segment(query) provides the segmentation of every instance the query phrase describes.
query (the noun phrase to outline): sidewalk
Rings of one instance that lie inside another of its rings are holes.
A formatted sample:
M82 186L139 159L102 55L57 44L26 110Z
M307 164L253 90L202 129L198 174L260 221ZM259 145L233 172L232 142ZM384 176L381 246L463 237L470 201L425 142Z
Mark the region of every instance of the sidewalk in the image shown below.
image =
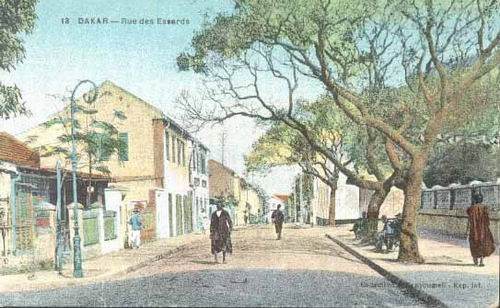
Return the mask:
M173 253L181 250L188 244L200 241L208 241L208 233L204 235L202 234L191 233L186 235L144 243L139 249L124 249L83 261L82 265L84 276L83 278L73 278L73 264L72 260L66 262L61 276L55 271L40 271L33 273L28 273L0 276L0 292L13 292L70 286L88 284L100 281L119 278L125 274L148 265L152 262L159 260L168 256Z
M478 267L473 265L467 240L448 237L425 232L420 232L419 243L419 250L425 260L426 264L406 264L397 262L397 251L386 253L376 253L373 245L361 245L358 240L354 240L354 233L349 231L351 224L328 230L327 235L345 245L384 270L420 291L433 297L450 307L498 307L499 289L499 263L498 246L496 254L485 259L485 267ZM367 283L367 287L371 288L384 287Z

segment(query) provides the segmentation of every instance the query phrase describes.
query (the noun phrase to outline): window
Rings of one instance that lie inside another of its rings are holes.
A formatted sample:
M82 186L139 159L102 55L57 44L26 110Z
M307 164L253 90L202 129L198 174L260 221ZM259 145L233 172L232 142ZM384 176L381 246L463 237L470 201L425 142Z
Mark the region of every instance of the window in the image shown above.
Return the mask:
M178 138L177 140L177 164L180 165L181 163L181 142Z
M99 147L100 155L99 159L102 161L109 161L111 152L107 150L104 138L101 136L99 140Z
M186 166L185 151L185 145L183 141L179 139L177 141L177 161L178 165L181 165Z
M176 161L176 154L175 156L176 150L175 137L172 135L172 162L175 163Z
M128 161L129 157L128 156L128 133L119 133L118 136L119 139L121 144L120 145L118 153L120 161Z
M201 154L201 159L200 157L201 163L201 172L202 174L206 174L206 159L205 154Z
M201 171L201 161L202 155L201 157L202 153L200 152L198 152L197 155L197 168L200 173Z
M170 160L170 153L169 140L170 142L169 135L169 134L166 130L165 133L165 147L166 159L167 161Z
M196 152L194 147L193 146L192 155L192 167L193 171L195 171L196 173L197 167L197 157Z
M186 166L185 148L185 143L183 142L181 142L182 163L183 166Z

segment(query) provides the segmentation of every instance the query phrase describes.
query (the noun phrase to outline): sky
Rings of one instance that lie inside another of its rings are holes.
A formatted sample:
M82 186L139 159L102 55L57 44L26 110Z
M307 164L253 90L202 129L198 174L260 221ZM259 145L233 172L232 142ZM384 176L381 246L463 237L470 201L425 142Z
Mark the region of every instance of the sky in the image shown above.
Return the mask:
M190 72L178 72L175 60L180 52L187 50L194 31L200 28L205 17L232 10L233 4L228 0L179 0L175 1L159 0L133 1L129 0L99 1L92 0L80 1L45 1L38 2L37 9L38 19L33 33L24 37L26 53L24 61L16 66L16 70L10 73L0 72L0 80L6 84L17 83L33 116L0 121L0 131L6 131L14 135L45 121L48 116L61 109L62 103L53 99L49 95L66 95L80 80L89 79L99 84L106 80L110 80L159 108L172 117L179 118L180 112L175 105L175 99L183 89L196 91L201 85L200 77ZM225 131L224 161L227 166L242 174L244 170L243 155L263 132L250 119L236 118L220 126L206 128L197 135L211 150L213 158L220 161L222 157L221 140L222 131ZM248 175L252 180L265 188L268 193L289 191L296 168L280 168L263 177L256 175ZM158 24L158 18L184 20L184 24ZM108 19L108 24L86 24L92 18ZM153 20L153 24L142 24L140 19ZM134 19L138 24L130 24Z

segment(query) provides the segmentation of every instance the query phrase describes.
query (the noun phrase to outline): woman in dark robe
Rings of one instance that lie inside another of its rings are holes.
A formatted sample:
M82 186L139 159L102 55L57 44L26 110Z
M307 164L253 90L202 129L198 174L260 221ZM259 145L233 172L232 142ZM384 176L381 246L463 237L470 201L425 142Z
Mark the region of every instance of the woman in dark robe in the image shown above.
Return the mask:
M493 237L489 227L490 219L489 221L488 207L482 204L483 197L479 192L472 195L472 205L467 209L468 221L468 228L470 248L473 259L475 265L478 265L478 258L479 260L479 266L484 266L483 262L483 258L492 254L495 250L495 246Z
M215 262L218 263L218 253L222 252L223 258L223 263L225 263L226 253L232 253L232 247L230 235L232 230L232 222L230 216L228 212L222 209L222 205L218 204L216 212L212 213L210 227L211 251L215 258Z

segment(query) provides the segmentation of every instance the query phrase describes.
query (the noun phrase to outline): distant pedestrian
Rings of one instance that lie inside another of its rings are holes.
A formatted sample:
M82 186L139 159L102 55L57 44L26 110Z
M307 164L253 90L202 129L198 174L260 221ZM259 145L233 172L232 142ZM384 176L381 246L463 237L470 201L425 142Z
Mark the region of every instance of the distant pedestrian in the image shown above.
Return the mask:
M206 234L206 231L209 227L209 223L210 223L208 216L206 212L204 212L202 216L201 223L201 227L203 234Z
M479 266L484 266L483 258L491 255L495 250L495 246L493 237L489 227L489 218L488 207L482 204L483 200L482 194L478 192L472 195L472 205L467 209L468 221L467 231L469 236L469 242L474 264L478 266L478 258L479 260Z
M132 248L139 248L141 243L140 237L140 233L143 225L142 224L142 220L138 208L134 208L133 213L128 222L131 226L132 231L131 232L131 244Z
M215 262L218 263L218 254L222 252L223 259L223 263L227 262L226 261L226 253L232 253L231 233L232 229L232 221L228 212L223 209L221 204L217 204L217 210L211 214L210 228L211 252L215 258Z
M272 212L271 219L272 221L275 225L275 229L277 236L277 240L280 240L281 238L282 228L284 220L284 215L282 211L280 209L281 205L279 203L277 206L277 209Z

